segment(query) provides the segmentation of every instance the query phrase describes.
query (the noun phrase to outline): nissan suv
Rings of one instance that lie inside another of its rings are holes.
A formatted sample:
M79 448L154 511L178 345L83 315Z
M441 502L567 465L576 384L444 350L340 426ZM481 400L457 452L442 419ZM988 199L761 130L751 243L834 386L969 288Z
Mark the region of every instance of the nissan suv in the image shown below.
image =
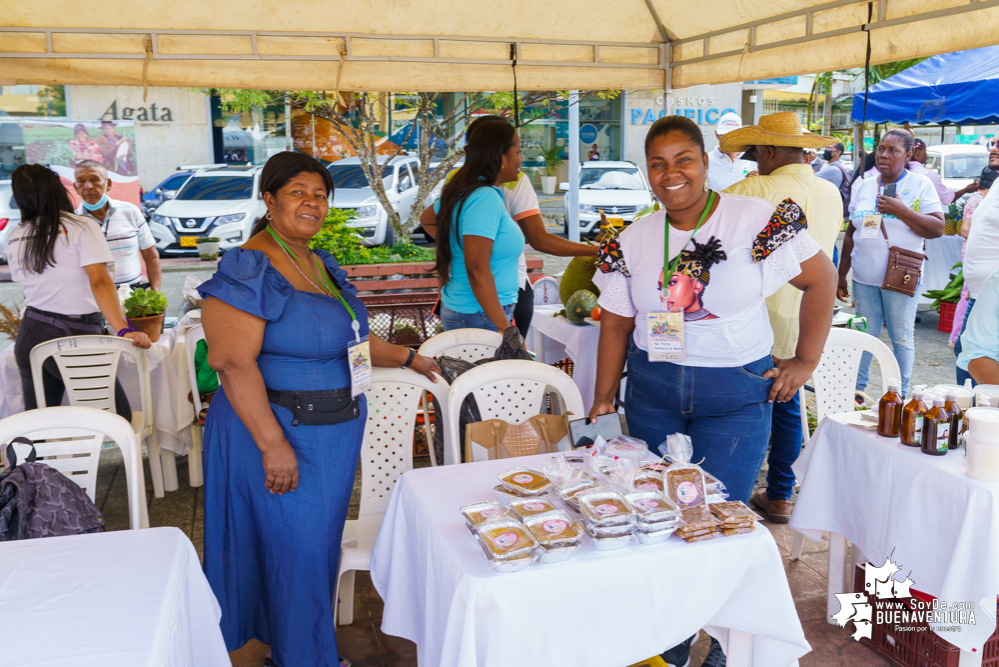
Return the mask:
M334 184L333 208L353 210L356 216L348 224L357 230L366 245L373 246L382 245L391 246L396 243L395 235L385 210L376 197L363 172L359 157L347 157L328 165ZM407 219L417 199L420 163L415 156L400 155L393 158L383 169L383 177L386 194L393 208L403 221ZM384 156L378 156L379 163L384 163L388 158Z
M197 239L205 236L218 237L222 251L240 246L249 239L252 226L258 218L266 214L266 207L261 196L259 184L262 167L239 167L210 167L194 173L172 199L166 201L152 214L149 226L161 254L195 255Z
M652 205L653 201L652 193L644 174L634 163L622 161L592 161L583 163L580 168L579 193L579 223L581 235L598 233L599 229L601 210L609 218L621 218L624 225L630 224L638 213ZM569 198L564 199L565 213L564 231L568 234ZM566 191L570 188L568 183L562 183L559 190Z

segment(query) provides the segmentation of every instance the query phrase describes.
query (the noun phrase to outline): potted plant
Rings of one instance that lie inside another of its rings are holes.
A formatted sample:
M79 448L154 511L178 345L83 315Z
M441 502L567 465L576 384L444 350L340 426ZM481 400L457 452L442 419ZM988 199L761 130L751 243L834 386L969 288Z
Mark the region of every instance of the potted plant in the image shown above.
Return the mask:
M541 177L542 185L542 190L544 194L554 194L557 180L557 174L558 170L563 163L561 156L562 148L556 145L553 145L543 150L541 156L545 164L545 171L546 175Z
M152 342L156 342L162 333L167 303L167 298L161 293L150 289L136 288L124 302L125 314L131 326L137 330L147 334Z
M220 239L215 237L201 237L197 239L197 251L202 261L215 261L218 257Z

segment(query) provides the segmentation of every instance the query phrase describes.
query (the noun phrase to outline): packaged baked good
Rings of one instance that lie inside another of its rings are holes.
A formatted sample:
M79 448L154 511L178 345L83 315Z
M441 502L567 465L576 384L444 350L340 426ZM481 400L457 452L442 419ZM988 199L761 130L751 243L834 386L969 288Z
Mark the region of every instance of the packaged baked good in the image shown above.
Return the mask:
M633 509L639 520L649 523L664 521L676 518L679 510L675 504L659 491L634 491L624 496Z
M710 510L723 526L733 527L737 524L745 524L757 521L762 521L762 518L741 501L728 501L708 505Z
M564 483L558 487L557 494L559 499L576 512L580 512L576 496L590 489L596 487L596 483L592 478L587 477L574 479Z
M649 448L645 441L625 435L619 435L606 442L601 451L607 455L625 458L640 462L648 458Z
M719 529L717 526L702 528L691 530L685 527L681 527L675 532L683 538L698 536L713 531L718 531Z
M504 503L508 503L512 500L520 498L530 498L535 496L527 496L505 487L502 484L498 484L493 487L493 491L497 494Z
M747 526L743 526L731 528L722 528L721 533L726 536L728 536L753 532L756 528L755 522Z
M526 556L538 547L538 541L530 531L518 521L511 519L505 520L489 521L479 526L476 533L486 547L491 557L496 559L507 560Z
M581 527L563 510L557 510L546 514L534 516L525 520L524 524L533 534L542 547L554 548L580 542L583 532Z
M658 544L667 540L676 530L676 524L668 525L667 521L660 529L652 531L638 530L634 533L639 542L644 545Z
M634 480L634 489L637 491L654 491L663 492L662 472L646 468L643 468L636 473Z
M598 525L588 521L588 525L592 534L598 537L612 537L630 534L635 531L636 524L631 522L615 525Z
M552 483L546 476L539 472L523 467L518 467L498 475L499 482L505 487L526 496L534 496L544 494Z
M713 528L718 526L718 522L707 506L703 505L693 507L681 510L681 515L685 525L684 532L691 532L707 528Z
M691 537L687 538L682 538L686 541L692 543L697 542L704 541L716 538L721 535L721 531L714 530L706 533Z
M594 487L586 492L575 496L583 514L589 522L599 525L618 525L632 522L633 511L622 494L608 487Z
M697 466L672 466L663 473L664 493L681 508L688 508L704 504L706 496L703 473Z
M475 535L476 540L482 549L490 565L498 572L504 573L521 571L534 564L538 560L540 549L533 549L522 555L516 558L510 558L504 559L494 557L490 549L479 535Z
M495 502L482 502L461 507L461 512L469 528L474 529L486 522L490 520L508 519L512 518L507 509L501 503Z
M509 502L509 506L514 515L523 520L536 515L555 511L559 511L557 507L545 497L516 498Z
M601 537L593 532L593 527L588 522L585 526L585 530L591 541L591 544L598 550L605 551L619 549L628 545L632 538L631 533L618 536L605 537Z

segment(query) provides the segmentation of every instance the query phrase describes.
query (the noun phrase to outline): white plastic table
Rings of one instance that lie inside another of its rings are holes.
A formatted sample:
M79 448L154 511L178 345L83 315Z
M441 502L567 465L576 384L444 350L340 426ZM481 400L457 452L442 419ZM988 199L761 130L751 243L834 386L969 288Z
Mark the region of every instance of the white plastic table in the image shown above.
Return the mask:
M880 567L888 556L902 568L897 579L912 578L913 587L950 604L974 602L976 625L963 625L960 632L938 632L940 636L961 649L961 667L981 664L983 645L996 629L996 597L999 592L999 482L982 482L966 476L966 456L962 449L939 457L924 455L920 450L844 423L845 415L833 415L822 420L793 469L802 483L789 526L816 541L824 530L830 532L828 612L830 616L841 608L835 594L852 591L853 562L847 570L846 540L857 546L869 562Z
M593 404L596 375L597 348L599 341L599 327L591 324L577 325L571 324L563 317L554 317L562 308L559 304L551 306L536 306L530 331L526 341L531 351L537 355L537 360L548 365L569 357L574 362L573 380L579 389L584 403L584 409L588 413Z
M178 528L157 528L0 543L0 627L4 628L0 664L40 667L131 667L154 666L187 667L227 667L231 664L219 626L222 611L203 573L195 549L186 536Z
M617 551L596 551L587 540L568 562L533 566L518 573L497 573L491 568L459 512L461 505L495 498L496 475L518 464L541 470L552 455L545 455L413 470L402 475L395 488L372 554L372 582L385 602L382 631L416 642L421 665L439 667L523 667L628 665L656 655L705 628L726 648L729 667L787 667L810 650L797 616L776 543L764 527L752 533L689 544L674 536L660 545L633 544Z
M943 289L949 281L952 268L956 263L962 261L961 250L964 241L963 237L956 235L945 235L934 239L929 239L924 242L924 250L927 258L923 264L922 275L922 287L918 296L920 305L930 304L931 300L921 296L926 291Z

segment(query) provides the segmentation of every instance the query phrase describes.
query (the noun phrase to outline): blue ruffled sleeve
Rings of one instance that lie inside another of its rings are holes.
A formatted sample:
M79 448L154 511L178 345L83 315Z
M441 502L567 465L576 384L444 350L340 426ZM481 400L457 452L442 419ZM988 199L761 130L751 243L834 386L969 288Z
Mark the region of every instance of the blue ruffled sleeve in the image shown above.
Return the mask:
M202 297L215 297L235 308L269 321L279 320L288 300L294 292L294 287L290 284L273 268L265 255L261 252L236 248L225 253L219 263L217 273L197 288Z

